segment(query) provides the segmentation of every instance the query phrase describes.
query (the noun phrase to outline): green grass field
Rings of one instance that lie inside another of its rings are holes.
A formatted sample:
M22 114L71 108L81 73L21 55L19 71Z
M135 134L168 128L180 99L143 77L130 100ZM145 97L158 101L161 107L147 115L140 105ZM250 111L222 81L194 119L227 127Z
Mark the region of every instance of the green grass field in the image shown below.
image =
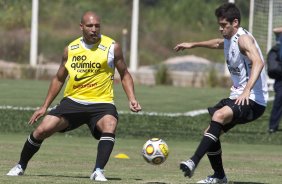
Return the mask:
M203 115L196 117L169 117L147 116L121 115L115 147L111 158L106 168L106 176L110 183L132 184L132 183L155 184L194 183L212 173L207 158L203 158L192 179L184 178L179 168L179 162L191 156L195 150L201 137L202 131L209 121L209 115ZM19 183L23 184L38 183L94 183L89 178L96 156L97 141L90 136L87 131L79 136L75 134L58 134L46 140L38 153L31 161L24 177L10 177L4 176L8 171L18 161L21 149L28 134L33 127L27 127L26 123L32 111L27 112L8 110L0 110L0 173L0 183L10 184ZM282 183L282 149L281 144L282 136L280 132L270 136L266 132L271 103L262 117L253 123L242 126L235 127L229 134L222 137L223 156L225 169L231 184L243 184ZM228 96L228 89L217 88L213 89L208 88L202 89L186 88L167 86L156 86L152 87L136 85L137 96L145 112L184 112L199 109L203 109L214 104L223 97ZM42 104L47 92L49 81L7 80L1 79L0 84L0 106L8 105L26 107L37 107ZM168 160L160 166L153 166L146 163L141 156L141 149L148 136L161 135L169 145L170 153ZM117 110L128 111L127 101L120 84L115 87ZM131 159L117 159L113 157L119 153L126 153ZM54 104L58 103L62 96L61 92ZM77 131L85 131L82 127ZM128 132L136 132L128 136Z
M22 145L26 138L26 135L20 134L1 134L0 138L1 156L0 160L1 164L0 171L0 183L11 184L19 183L23 184L44 183L58 183L62 184L77 183L91 183L89 177L95 161L96 153L97 141L89 137L68 137L61 135L56 135L46 140L35 157L31 160L24 176L20 177L9 177L5 175L8 171L18 160ZM179 169L179 162L191 155L197 146L197 142L183 141L166 141L169 146L170 154L166 162L159 166L154 166L149 164L144 161L141 155L141 149L146 140L138 139L121 139L117 138L115 147L109 162L105 169L105 173L110 183L130 184L134 183L153 184L166 184L193 183L212 173L206 156L204 157L191 179L184 178L182 173ZM282 159L281 154L282 150L282 146L264 145L229 144L223 143L222 145L224 154L223 158L227 175L231 183L238 184L245 184L280 183L282 179ZM131 159L118 159L113 157L119 153L123 153L128 155Z
M192 110L205 108L209 105L212 105L219 100L223 96L227 96L229 91L228 89L218 88L211 90L204 88L190 88L167 86L142 86L136 85L135 87L136 95L142 106L144 112L184 112ZM0 79L0 101L0 105L7 105L18 106L27 107L25 106L37 107L41 105L46 96L50 81L26 80L8 80ZM128 111L128 106L127 99L123 91L121 84L115 84L115 102L118 110ZM63 89L55 100L53 105L57 104L63 96Z

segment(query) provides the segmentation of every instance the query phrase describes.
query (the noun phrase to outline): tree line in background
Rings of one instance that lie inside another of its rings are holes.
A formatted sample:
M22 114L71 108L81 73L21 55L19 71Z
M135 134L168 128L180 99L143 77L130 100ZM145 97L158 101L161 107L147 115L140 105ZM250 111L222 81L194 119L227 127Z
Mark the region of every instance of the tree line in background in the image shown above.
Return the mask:
M144 65L157 64L166 59L176 55L172 48L178 43L184 41L193 41L212 38L220 36L218 32L217 20L214 15L214 9L226 0L140 0L139 21L139 64ZM91 10L96 12L102 17L102 33L110 36L120 43L122 43L124 37L122 33L122 29L127 29L128 33L125 40L127 48L127 52L125 56L127 63L129 60L130 36L132 5L132 0L110 0L96 1L82 0L78 1L74 0L59 0L61 1L39 0L39 28L38 53L40 62L60 62L63 49L70 41L80 36L79 22L81 16L84 11ZM1 24L0 31L1 40L0 45L0 59L25 64L29 64L30 30L32 0L0 0L0 20ZM220 51L212 51L199 49L195 49L188 52L177 53L179 54L193 54L217 62L223 62L223 56ZM242 15L242 26L248 27L249 1L241 0L236 0L236 4L240 7Z

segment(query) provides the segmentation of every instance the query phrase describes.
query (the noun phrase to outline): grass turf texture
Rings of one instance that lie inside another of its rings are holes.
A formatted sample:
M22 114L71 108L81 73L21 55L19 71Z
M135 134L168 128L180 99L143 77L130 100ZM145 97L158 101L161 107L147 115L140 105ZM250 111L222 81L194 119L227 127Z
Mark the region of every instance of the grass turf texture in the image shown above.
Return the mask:
M106 168L106 176L110 179L109 183L140 183L151 184L156 183L160 184L173 183L193 183L212 173L205 156L192 179L184 178L178 167L180 161L192 155L202 137L202 133L209 121L209 116L206 114L194 117L174 117L121 114L117 134L117 142L112 156L120 153L124 153L130 156L130 160L123 160L112 158ZM97 142L93 139L85 126L66 134L58 134L46 140L38 154L32 160L24 177L18 178L12 178L5 176L8 171L17 161L24 142L27 136L35 126L28 126L27 122L34 111L5 110L1 108L0 113L0 164L0 183L90 183L89 177L95 160ZM256 121L243 126L237 126L221 138L223 147L224 163L229 179L235 184L242 184L279 183L282 179L281 155L282 133L270 135L266 133L268 120L272 104L270 102L264 115ZM197 109L205 108L215 103L221 98L228 95L228 89L204 89L180 88L169 86L158 86L152 87L136 85L136 92L144 111L169 112L184 112ZM25 106L35 107L40 106L46 95L49 83L48 81L8 80L0 80L0 105ZM167 161L161 166L153 166L146 163L140 155L141 149L146 140L152 137L161 137L168 143L170 150L170 155ZM116 85L116 104L119 110L128 110L127 101L120 85ZM61 98L61 93L54 104Z
M174 117L139 115L125 114L121 114L118 127L117 136L125 138L136 137L149 139L151 137L160 137L166 139L175 139L182 140L187 138L193 141L200 141L203 130L206 128L210 120L210 116L206 114L194 117ZM223 97L228 96L228 90L220 88L207 88L203 89L191 88L184 88L168 86L161 86L149 87L136 85L136 92L139 100L145 112L155 111L158 112L184 112L197 109L205 108L214 104ZM49 81L12 80L1 80L0 85L1 89L0 94L0 105L25 106L37 107L42 104L47 92ZM279 132L274 135L267 134L267 127L272 103L270 103L262 117L255 121L243 126L238 126L231 130L227 135L222 137L223 141L232 143L277 144L282 144L282 134ZM0 112L0 128L1 132L21 132L28 133L36 126L28 126L27 122L34 111L5 110L3 108ZM116 104L119 110L128 111L127 101L120 84L116 85ZM67 134L70 135L89 136L89 130L85 126ZM62 95L61 93L55 101L57 103L61 99Z
M228 96L229 89L217 88L212 89L206 88L188 88L168 86L145 86L135 85L135 89L137 98L140 102L145 112L150 112L154 111L159 112L184 112L204 108L215 103L224 96ZM25 106L36 107L41 106L47 94L47 91L50 83L49 81L27 80L8 80L0 79L0 101L0 105L9 105L27 107ZM121 84L115 84L115 103L118 109L118 110L129 111L126 95L123 91ZM61 92L57 97L51 106L56 105L63 96L63 88Z
M144 138L148 139L152 137L159 137L170 140L181 140L186 139L194 141L200 141L201 139L203 130L207 127L209 120L209 115L203 115L195 117L170 117L160 116L136 115L124 114L120 116L117 132L117 137L124 138ZM225 142L236 143L261 144L273 144L282 145L282 133L278 132L274 134L267 134L267 121L268 117L267 114L258 120L244 125L239 125L234 128L227 134L222 136L221 140ZM31 132L36 125L32 126L27 125L27 121L32 113L31 111L0 110L0 126L1 132L23 132L27 134ZM89 136L90 133L86 125L65 134L72 136Z
M89 178L96 156L97 141L90 137L63 136L58 134L46 140L35 157L31 160L24 176L20 177L9 177L5 175L8 171L17 161L23 144L27 136L22 134L1 134L0 139L1 155L0 160L1 164L0 171L0 183L11 184L19 183L23 184L44 183L67 183L93 183ZM130 184L134 183L153 184L162 184L193 183L212 173L206 156L203 158L194 175L191 179L185 178L179 168L179 162L191 155L196 147L198 143L193 141L175 140L166 140L170 150L170 154L166 162L159 166L154 166L149 164L144 161L141 155L141 148L147 139L129 139L117 138L116 143L105 173L110 183L115 183ZM282 147L273 145L257 145L245 144L223 143L223 156L226 172L231 184L248 184L279 183L282 179L282 156L281 158ZM113 157L119 153L126 153L131 159L117 159Z

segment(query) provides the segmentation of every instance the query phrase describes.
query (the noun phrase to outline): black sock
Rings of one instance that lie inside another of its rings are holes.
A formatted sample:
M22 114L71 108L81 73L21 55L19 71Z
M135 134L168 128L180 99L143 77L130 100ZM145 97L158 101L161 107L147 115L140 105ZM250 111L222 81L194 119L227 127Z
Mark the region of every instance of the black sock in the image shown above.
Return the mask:
M211 145L218 141L222 128L222 124L219 123L214 121L211 121L210 126L208 130L204 135L196 151L192 157L191 158L191 159L194 163L196 167L203 156L204 156L208 149L209 150L211 146Z
M115 140L115 135L111 133L102 133L100 140L99 139L97 154L96 163L95 167L93 171L94 171L98 168L103 170L108 161L114 146Z
M27 139L24 145L21 154L20 159L21 160L17 163L20 164L23 170L25 170L27 166L28 162L32 157L39 149L43 141L41 140L37 140L33 137L33 133L31 133Z
M223 168L222 157L222 153L220 140L219 140L213 144L207 152L207 155L209 159L211 165L214 171L214 177L222 179L225 175L224 169Z

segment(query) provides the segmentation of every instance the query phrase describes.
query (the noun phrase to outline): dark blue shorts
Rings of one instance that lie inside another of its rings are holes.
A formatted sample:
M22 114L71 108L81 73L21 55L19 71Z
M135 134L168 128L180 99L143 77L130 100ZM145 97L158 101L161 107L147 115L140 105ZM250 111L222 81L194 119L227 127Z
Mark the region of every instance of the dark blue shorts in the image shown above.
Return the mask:
M232 109L233 113L233 118L230 123L227 124L223 126L223 131L226 132L232 128L237 124L244 124L255 120L261 116L264 112L266 107L258 104L252 100L249 100L249 105L245 104L243 105L239 105L235 104L235 102L236 100L229 99L231 98L225 98L227 99L223 99L217 104L213 107L209 107L208 110L210 115L213 116L214 113L218 110L225 106L229 106Z
M101 136L101 132L96 128L96 124L103 116L107 115L111 115L115 117L118 121L118 114L115 105L108 103L101 103L97 104L85 105L78 103L68 98L63 98L59 104L53 108L52 108L48 114L49 115L51 115L59 117L64 117L69 122L69 126L65 129L59 132L65 132L73 130L79 127L84 124L87 124L91 132L92 136L99 140Z

